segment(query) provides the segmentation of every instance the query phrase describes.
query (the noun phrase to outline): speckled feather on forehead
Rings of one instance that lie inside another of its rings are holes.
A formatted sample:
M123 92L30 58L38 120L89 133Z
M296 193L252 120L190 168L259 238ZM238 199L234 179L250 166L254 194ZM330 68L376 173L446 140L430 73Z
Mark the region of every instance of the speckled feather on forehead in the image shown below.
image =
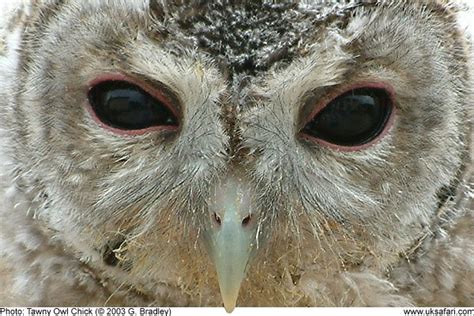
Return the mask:
M176 4L163 6L153 2L150 4L153 10L161 19L164 15L172 16L169 22L185 32L184 37L187 42L206 51L226 67L230 72L230 76L241 73L253 75L266 70L276 63L289 61L298 51L303 40L309 33L313 33L316 26L329 20L333 17L340 18L350 13L355 7L372 4L377 1L305 1L301 2L247 1L197 1L190 4L178 6Z

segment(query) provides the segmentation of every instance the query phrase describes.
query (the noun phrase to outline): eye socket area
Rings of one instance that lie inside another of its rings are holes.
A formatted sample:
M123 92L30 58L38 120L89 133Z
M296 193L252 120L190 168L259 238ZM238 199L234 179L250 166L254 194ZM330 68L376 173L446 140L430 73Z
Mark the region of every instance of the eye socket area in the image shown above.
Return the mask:
M335 97L329 98L330 102L323 102L316 106L300 133L303 138L341 151L354 151L363 149L369 147L383 137L392 124L395 110L394 103L394 93L390 86L383 84L369 84L356 85L335 95Z
M179 126L178 116L171 98L167 97L167 91L163 91L150 86L146 84L122 75L107 75L92 81L89 85L88 97L89 105L89 110L94 118L101 126L118 134L125 135L138 135L157 130L166 130L170 131L177 130Z

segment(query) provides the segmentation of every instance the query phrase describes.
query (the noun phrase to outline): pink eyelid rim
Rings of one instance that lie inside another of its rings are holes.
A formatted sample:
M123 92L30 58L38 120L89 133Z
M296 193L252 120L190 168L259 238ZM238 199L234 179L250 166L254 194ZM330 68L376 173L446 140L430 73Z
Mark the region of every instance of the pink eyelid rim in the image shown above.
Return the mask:
M95 86L103 82L110 81L122 81L134 84L161 102L171 111L176 118L179 118L178 114L175 108L170 105L171 101L156 89L144 82L137 79L132 78L120 73L105 73L95 78L87 83L87 93ZM112 127L102 122L93 109L89 101L87 99L87 110L95 122L104 129L123 136L135 136L157 131L175 131L180 127L176 126L155 126L137 130L124 130Z
M375 138L371 141L365 144L357 146L344 146L336 145L315 137L299 132L300 137L308 140L339 151L351 152L365 149L380 141L388 132L392 126L394 122L396 114L395 99L395 92L392 86L386 83L376 82L361 82L340 88L331 93L325 98L319 102L317 104L303 125L304 127L315 118L317 114L321 112L325 107L339 96L355 89L366 88L384 89L388 94L389 98L392 102L392 110L389 118L382 132Z

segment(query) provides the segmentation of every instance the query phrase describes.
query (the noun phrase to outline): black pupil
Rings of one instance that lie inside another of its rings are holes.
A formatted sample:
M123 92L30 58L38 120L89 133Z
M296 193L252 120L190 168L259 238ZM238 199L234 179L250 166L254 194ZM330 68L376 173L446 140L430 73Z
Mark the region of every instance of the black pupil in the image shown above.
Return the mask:
M105 124L114 128L126 130L138 130L156 126L177 126L177 119L167 106L137 86L127 82L121 81L107 81L94 86L89 93L89 100L92 107L98 118Z
M304 133L331 143L343 146L356 146L365 144L376 138L383 130L389 119L392 109L391 100L386 91L382 89L368 88L361 88L352 90L338 97L332 101L307 124L303 130Z

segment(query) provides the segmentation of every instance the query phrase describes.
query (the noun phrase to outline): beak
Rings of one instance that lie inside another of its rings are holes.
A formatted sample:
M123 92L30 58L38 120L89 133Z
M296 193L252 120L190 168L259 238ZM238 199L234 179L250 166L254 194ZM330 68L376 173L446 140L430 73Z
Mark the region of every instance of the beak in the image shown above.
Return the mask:
M225 309L229 313L233 311L236 305L237 300L242 281L245 277L246 273L246 269L254 248L256 232L255 216L250 212L250 193L242 180L231 177L216 189L216 195L213 202L210 206L211 216L211 228L209 231L209 239L210 253L216 267L220 290Z

